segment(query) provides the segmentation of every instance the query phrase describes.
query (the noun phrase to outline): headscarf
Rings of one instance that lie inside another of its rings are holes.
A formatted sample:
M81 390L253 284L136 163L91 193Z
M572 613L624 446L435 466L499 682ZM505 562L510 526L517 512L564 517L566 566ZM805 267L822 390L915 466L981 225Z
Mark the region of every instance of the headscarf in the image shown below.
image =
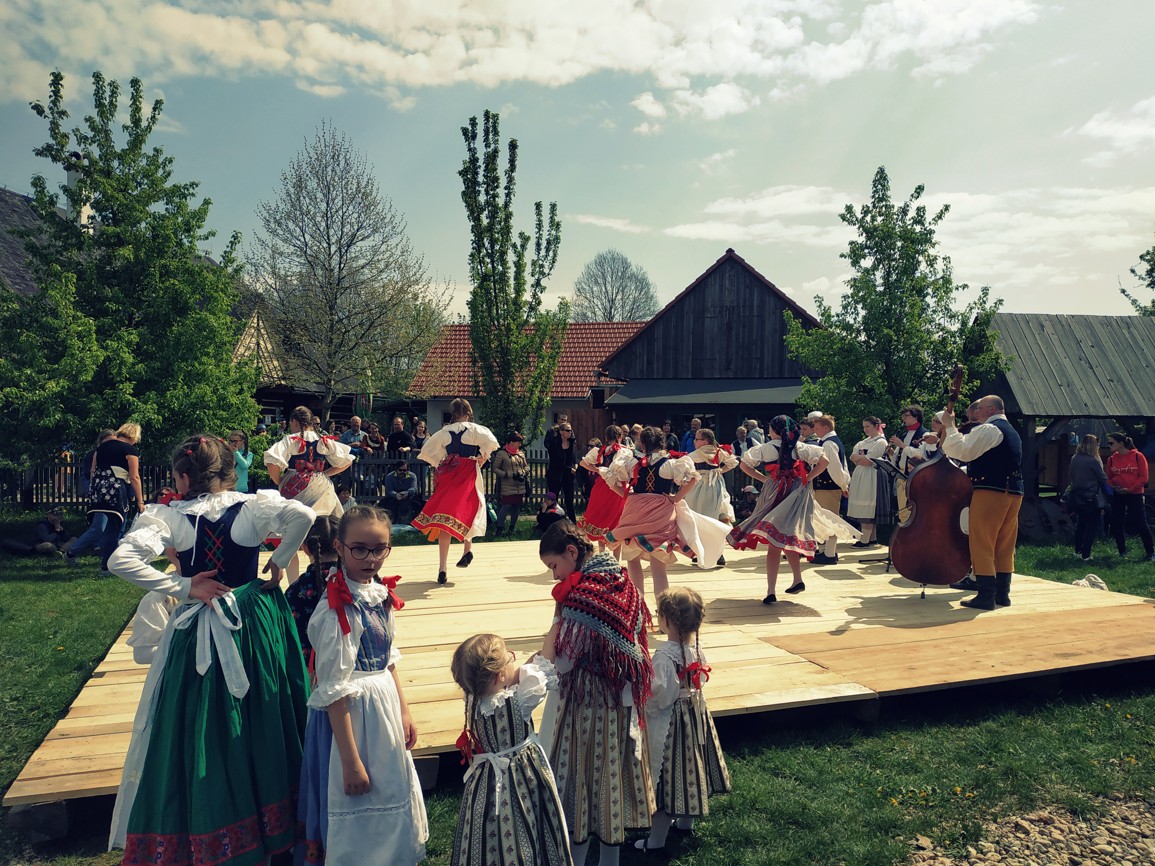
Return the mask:
M785 475L793 469L795 462L795 447L799 441L800 433L799 425L795 419L786 415L777 415L770 422L770 428L781 436L779 447L779 473Z

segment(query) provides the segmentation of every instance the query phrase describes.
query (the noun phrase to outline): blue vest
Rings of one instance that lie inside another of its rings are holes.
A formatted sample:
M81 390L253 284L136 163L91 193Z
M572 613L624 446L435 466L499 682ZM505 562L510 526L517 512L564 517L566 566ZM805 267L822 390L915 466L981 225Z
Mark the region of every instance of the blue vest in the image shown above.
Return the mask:
M478 446L466 444L462 441L467 428L464 428L460 431L448 431L451 439L450 443L446 448L447 455L454 455L467 458L475 458L480 456L481 452Z
M1024 486L1022 474L1022 445L1020 435L1006 419L996 419L986 422L999 429L1003 438L999 444L968 463L968 474L975 489L987 489L1014 495L1023 496Z
M840 489L829 474L827 470L823 470L823 472L813 478L813 489L818 490L835 490ZM824 445L826 441L836 443L839 459L845 469L846 463L846 459L844 446L837 434L833 434L824 438L820 444Z
M668 457L663 457L646 467L639 467L637 479L634 489L634 493L653 493L667 495L673 492L675 488L674 480L661 477L659 470L661 465L667 461Z
M181 575L187 577L217 568L216 580L234 589L245 585L257 577L259 546L248 547L236 543L231 536L232 526L243 505L243 501L234 504L216 521L188 514L184 515L194 527L196 535L193 547L177 554Z

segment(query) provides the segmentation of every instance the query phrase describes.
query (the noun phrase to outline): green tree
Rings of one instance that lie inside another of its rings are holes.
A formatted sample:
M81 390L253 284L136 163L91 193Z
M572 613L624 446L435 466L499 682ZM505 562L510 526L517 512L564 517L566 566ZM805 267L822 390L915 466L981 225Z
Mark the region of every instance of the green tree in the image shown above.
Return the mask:
M896 419L902 405L913 402L935 409L944 403L951 370L960 361L969 373L964 393L1005 366L1005 360L995 347L990 324L1002 301L991 302L989 288L984 286L972 302L959 307L959 296L970 287L954 282L950 258L940 254L934 231L949 212L946 205L931 216L920 202L924 189L920 184L905 202L894 203L885 166L874 175L870 202L856 210L848 204L839 218L859 233L841 256L853 269L838 311L816 297L820 327L808 330L788 312L787 347L792 357L824 374L816 379L805 378L798 403L803 408L817 407L855 425L865 415Z
M284 366L300 386L321 392L321 417L327 422L332 403L343 394L368 392L393 396L402 394L444 325L446 289L432 284L425 265L408 240L405 221L381 190L364 155L356 151L347 137L324 123L282 173L276 199L257 208L264 233L257 236L249 261L250 282L258 295L260 315L283 352Z
M560 301L556 312L542 309L542 297L557 260L561 236L556 203L551 203L546 218L541 201L536 202L533 257L526 263L531 236L523 230L514 237L513 210L518 143L510 138L504 181L501 174L501 145L498 114L486 110L483 117L482 148L479 154L477 116L461 129L468 153L458 174L463 183L462 198L471 229L469 269L472 288L468 303L475 390L484 397L484 420L499 434L518 428L531 440L540 432L565 334L569 310L566 300Z
M32 178L33 206L42 223L39 231L26 233L26 247L42 296L28 300L8 298L5 314L24 319L31 341L39 333L47 346L61 332L91 350L91 363L74 363L59 380L56 395L63 409L56 419L44 414L41 427L28 429L15 444L31 457L43 455L64 440L88 442L96 429L133 420L145 427L144 451L151 456L162 456L180 436L196 430L219 431L252 425L258 411L253 395L258 376L253 363L233 360L240 325L232 314L238 300L235 234L217 263L202 253L201 246L215 235L205 228L211 201L193 202L198 184L173 182L173 159L147 143L159 120L164 103L158 99L146 110L141 80L130 82L126 122L117 125L121 91L118 83L93 74L93 110L79 126L67 130L63 74L52 73L48 103L32 102L31 109L48 123L48 141L34 151L70 178L54 192L43 175ZM35 371L37 359L29 352L25 359L31 381L44 381L51 371ZM15 406L5 405L1 413L7 425ZM6 405L12 381L3 381ZM38 323L33 310L47 313Z
M1147 290L1155 293L1155 244L1152 247L1140 255L1140 263L1130 269L1130 273L1139 281L1141 286ZM1120 284L1120 291L1127 299L1137 314L1148 316L1155 316L1155 298L1145 304Z

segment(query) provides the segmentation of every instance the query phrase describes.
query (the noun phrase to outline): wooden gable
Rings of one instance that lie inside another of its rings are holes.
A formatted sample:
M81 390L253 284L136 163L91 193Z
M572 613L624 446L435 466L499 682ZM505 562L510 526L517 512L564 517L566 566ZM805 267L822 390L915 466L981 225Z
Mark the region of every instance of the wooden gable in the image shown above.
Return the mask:
M788 357L784 341L786 330L783 314L788 311L812 328L818 322L730 248L710 268L684 290L603 364L606 373L620 379L796 379L814 372Z

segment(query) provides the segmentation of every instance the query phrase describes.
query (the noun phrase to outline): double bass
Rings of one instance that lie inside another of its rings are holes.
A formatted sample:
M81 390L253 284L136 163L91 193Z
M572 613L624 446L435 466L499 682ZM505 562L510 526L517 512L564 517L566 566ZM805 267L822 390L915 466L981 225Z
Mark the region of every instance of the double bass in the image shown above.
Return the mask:
M897 572L909 580L922 585L946 586L964 579L971 567L968 536L961 530L962 511L970 506L972 485L966 473L946 458L940 447L936 455L915 467L907 478L908 517L894 530L890 544L890 558ZM961 366L955 366L945 412L953 413L954 403L958 399L965 373Z

